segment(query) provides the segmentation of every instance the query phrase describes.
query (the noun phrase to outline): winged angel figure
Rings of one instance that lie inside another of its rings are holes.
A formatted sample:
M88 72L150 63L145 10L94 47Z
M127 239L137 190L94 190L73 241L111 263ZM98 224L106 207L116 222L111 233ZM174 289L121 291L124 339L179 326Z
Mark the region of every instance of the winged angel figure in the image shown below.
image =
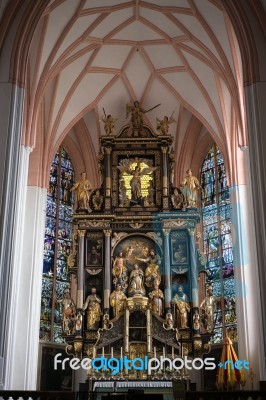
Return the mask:
M141 180L142 176L153 173L157 168L158 167L149 167L143 168L141 171L141 166L139 161L136 160L137 164L135 168L133 170L131 169L132 161L127 160L121 165L117 166L122 176L125 173L132 175L132 177L130 181L131 191L131 201L136 202L137 202L142 198L141 185Z

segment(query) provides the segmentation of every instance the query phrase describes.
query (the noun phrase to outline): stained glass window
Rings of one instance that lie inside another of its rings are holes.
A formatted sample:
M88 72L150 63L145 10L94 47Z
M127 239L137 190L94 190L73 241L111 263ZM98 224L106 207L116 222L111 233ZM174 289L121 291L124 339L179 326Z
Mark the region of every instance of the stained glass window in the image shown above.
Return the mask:
M214 321L214 336L212 340L215 343L221 343L226 334L234 341L237 341L236 318L235 293L233 258L233 247L231 231L230 205L229 192L226 175L226 171L222 155L218 147L214 144L208 152L202 165L201 174L201 182L202 192L201 196L203 220L203 238L204 252L207 258L207 284L212 286L214 295L218 300L218 306L215 310Z
M44 243L44 252L41 308L40 339L51 341L59 343L65 341L62 337L61 322L61 312L60 308L56 302L56 299L62 299L65 288L70 288L70 281L67 272L67 260L72 244L72 217L74 200L73 194L70 190L73 185L74 179L74 171L69 157L64 148L60 147L56 154L50 170L49 186L47 198L45 234Z

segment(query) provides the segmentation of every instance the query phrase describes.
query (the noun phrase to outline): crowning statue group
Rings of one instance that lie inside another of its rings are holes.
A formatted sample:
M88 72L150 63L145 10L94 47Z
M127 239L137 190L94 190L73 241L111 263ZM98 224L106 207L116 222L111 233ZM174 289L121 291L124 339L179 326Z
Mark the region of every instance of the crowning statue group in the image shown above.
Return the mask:
M159 266L161 262L160 258L152 248L148 253L144 258L134 257L135 262L128 278L127 263L127 259L131 254L130 249L128 249L126 258L124 257L122 252L120 252L114 261L112 270L113 282L115 285L115 289L110 296L110 304L113 309L114 316L116 316L125 309L127 298L125 294L126 290L129 296L146 296L146 290L145 286L148 288L153 288L149 295L152 310L161 316L163 308L162 306L163 294L159 287L161 280L161 276ZM145 273L141 267L140 267L138 262L146 263Z

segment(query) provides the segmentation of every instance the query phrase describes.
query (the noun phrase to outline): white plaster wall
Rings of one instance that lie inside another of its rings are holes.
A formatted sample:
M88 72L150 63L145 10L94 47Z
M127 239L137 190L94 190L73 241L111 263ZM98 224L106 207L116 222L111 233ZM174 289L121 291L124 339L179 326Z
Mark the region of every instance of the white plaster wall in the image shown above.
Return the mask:
M266 194L266 160L265 156L266 142L266 137L265 133L266 125L266 114L265 110L266 98L266 82L258 82L245 88L245 95L247 115L249 146L249 166L248 171L250 171L250 194L253 202L249 204L249 213L254 213L254 238L258 264L258 269L253 276L254 281L257 274L257 285L255 289L258 296L259 305L259 309L253 309L253 312L259 315L260 324L258 326L260 333L260 350L259 355L260 365L260 369L259 373L261 381L266 381L266 347L264 343L266 332L266 304L264 298L266 291L266 275L265 271L266 249L266 210L265 206Z
M254 380L254 388L259 388L260 372L260 365L259 358L263 343L263 338L261 334L260 317L261 314L258 287L258 267L256 255L256 249L253 214L250 208L252 202L247 185L243 185L230 188L232 227L234 258L236 305L238 333L238 358L242 360L247 360L256 376ZM244 370L247 382L244 389L251 389L251 383L249 377L249 370Z
M14 319L13 330L9 329L10 345L6 382L5 389L22 390L35 390L37 382L38 358L39 335L41 296L43 246L45 219L46 197L46 190L38 187L27 187L26 194L26 204L24 224L19 225L22 237L21 259L19 264L15 283L17 295L15 300L16 306L13 312Z

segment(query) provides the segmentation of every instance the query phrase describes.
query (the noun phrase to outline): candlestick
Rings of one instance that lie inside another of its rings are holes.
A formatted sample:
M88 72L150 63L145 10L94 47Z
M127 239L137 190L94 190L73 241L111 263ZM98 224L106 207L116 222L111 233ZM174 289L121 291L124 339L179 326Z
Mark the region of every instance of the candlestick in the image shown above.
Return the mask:
M104 347L102 347L102 357L104 357Z
M163 356L165 359L165 347L163 347Z
M172 347L172 359L174 359L175 358L174 353L174 347Z
M123 347L121 347L121 358L123 358Z
M93 358L96 358L96 349L93 345Z
M111 358L113 358L113 347L111 347Z
M154 358L156 358L156 347L154 347Z

